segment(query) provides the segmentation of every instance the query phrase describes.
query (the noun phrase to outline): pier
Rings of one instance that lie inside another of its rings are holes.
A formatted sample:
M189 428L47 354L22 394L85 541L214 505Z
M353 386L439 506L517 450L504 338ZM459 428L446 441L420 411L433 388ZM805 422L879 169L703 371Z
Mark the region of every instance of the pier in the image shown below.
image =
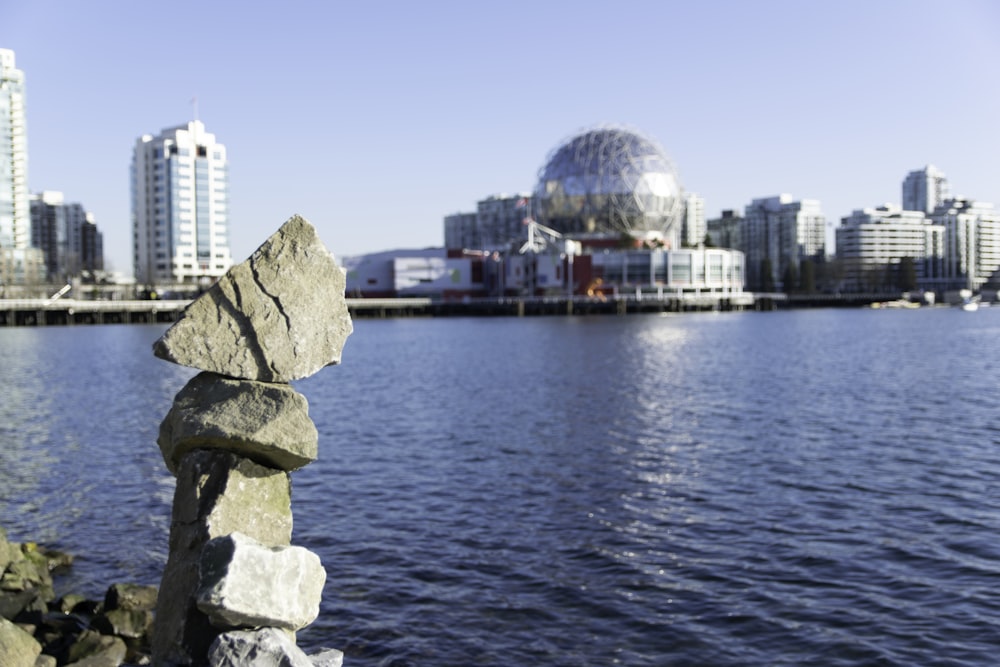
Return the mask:
M430 317L439 316L519 316L617 314L648 312L676 312L714 310L729 311L755 308L755 298L751 293L728 294L633 294L596 297L569 296L475 298L458 300L447 300L428 298L360 298L346 299L352 317L363 318ZM0 299L0 326L50 326L146 323L173 323L191 301L187 300L86 300L60 298L56 299Z
M494 316L522 317L564 315L623 315L637 313L671 313L709 311L775 310L789 308L832 307L857 307L900 298L900 294L800 295L777 293L635 293L595 296L482 297L457 300L417 297L391 298L347 298L347 305L352 317L362 319L419 317ZM0 327L150 323L173 323L192 300L187 299L167 300L85 300L61 298L50 299L0 299Z

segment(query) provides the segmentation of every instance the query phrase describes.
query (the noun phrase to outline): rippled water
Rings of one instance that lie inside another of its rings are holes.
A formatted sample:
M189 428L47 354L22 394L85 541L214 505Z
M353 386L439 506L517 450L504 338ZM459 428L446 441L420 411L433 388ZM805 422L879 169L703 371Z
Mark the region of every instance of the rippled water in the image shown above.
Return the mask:
M293 475L296 543L318 552L329 574L320 620L298 635L303 647L333 646L347 651L346 665L993 665L1000 646L1000 429L997 414L1000 308L970 313L944 308L912 311L837 310L623 317L358 321L342 364L299 383L321 436L319 460ZM69 587L92 595L118 579L157 583L164 562L172 485L155 445L156 430L175 393L194 372L154 359L148 349L164 327L130 326L0 330L0 521L14 538L46 541L78 554Z

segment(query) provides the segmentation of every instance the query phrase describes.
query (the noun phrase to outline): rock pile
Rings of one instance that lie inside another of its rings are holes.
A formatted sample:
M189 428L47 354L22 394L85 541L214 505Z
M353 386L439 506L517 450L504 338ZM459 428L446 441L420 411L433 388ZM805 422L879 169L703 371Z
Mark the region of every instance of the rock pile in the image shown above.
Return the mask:
M340 665L342 654L332 649L307 657L295 644L294 633L316 619L326 575L317 555L291 544L292 522L290 473L316 459L319 435L308 415L307 400L287 383L339 362L343 345L353 328L344 298L345 276L306 219L292 217L245 262L233 268L189 308L153 347L156 357L202 370L179 393L162 424L158 441L166 466L177 478L172 511L168 560L159 590L152 650L154 665L168 667L195 665L281 665L304 667Z
M101 666L123 664L149 664L149 646L157 591L155 586L116 584L110 587L102 601L89 600L79 595L66 595L55 599L52 575L72 563L72 556L31 543L8 542L4 529L0 529L0 666L11 667Z

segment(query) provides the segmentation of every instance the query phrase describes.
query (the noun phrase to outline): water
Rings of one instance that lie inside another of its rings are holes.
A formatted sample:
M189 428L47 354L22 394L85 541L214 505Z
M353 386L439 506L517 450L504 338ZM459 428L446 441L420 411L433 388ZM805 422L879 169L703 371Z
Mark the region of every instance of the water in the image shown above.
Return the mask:
M293 475L294 543L317 552L329 572L321 617L298 636L307 651L330 645L346 651L346 665L993 665L1000 646L1000 430L997 414L1000 307L971 313L942 308L911 311L834 310L624 317L357 321L342 364L295 385L307 398L321 438L319 460ZM164 326L0 329L0 522L15 539L38 539L78 555L67 589L98 597L114 581L160 582L173 486L154 441L175 393L195 372L154 359L149 348Z

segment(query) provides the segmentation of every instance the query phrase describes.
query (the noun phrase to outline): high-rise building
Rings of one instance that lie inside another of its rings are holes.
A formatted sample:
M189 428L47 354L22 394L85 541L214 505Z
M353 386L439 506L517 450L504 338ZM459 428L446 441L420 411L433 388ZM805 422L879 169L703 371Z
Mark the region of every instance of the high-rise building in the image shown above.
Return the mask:
M933 290L938 287L943 276L944 252L944 226L936 224L921 211L903 210L896 206L887 204L879 207L856 210L849 216L843 218L841 226L836 229L837 256L841 261L843 273L840 288L845 291L876 291L889 288L908 288L903 283L907 278L901 274L903 265L910 263L917 287Z
M501 194L488 197L477 203L477 225L481 238L482 248L493 248L506 245L516 240L524 238L526 234L525 219L532 216L532 197L526 194L512 195Z
M0 49L0 286L7 295L6 286L38 284L44 280L45 266L42 252L31 247L31 221L27 172L28 166L25 84L25 74L15 66L15 53L8 49Z
M788 289L793 286L783 286L784 277L790 267L797 273L802 260L823 260L825 253L825 217L822 213L819 201L806 199L795 201L787 193L774 197L756 199L745 207L745 217L741 227L740 247L745 254L746 262L747 283L752 289L761 290L772 286L778 289ZM770 275L766 275L766 268L770 266Z
M476 213L457 213L446 216L444 221L445 235L445 246L450 249L494 249L507 246L515 241L524 239L526 235L525 219L532 216L533 198L527 194L512 195L500 194L490 196L478 202Z
M736 211L728 209L721 211L720 217L708 220L706 224L706 232L713 246L721 248L740 249L740 234L744 218Z
M684 213L682 222L681 243L683 247L697 247L704 244L707 230L704 208L704 198L694 193L686 193L684 197L683 208Z
M12 50L0 49L0 248L27 248L30 244L30 216L27 174L28 162L25 103L25 74L15 67L15 55Z
M196 120L176 127L165 129L157 136L145 135L136 141L132 160L131 173L134 271L137 282L144 285L161 285L173 283L209 283L222 276L232 264L229 236L228 164L225 145L217 142L214 134L206 132L203 124Z
M457 250L482 247L482 242L477 223L477 213L452 213L444 218L444 225L445 247L452 250Z
M931 217L935 223L943 226L945 235L944 248L944 288L954 290L963 289L978 290L1000 270L1000 213L995 210L992 204L961 198L953 198L945 201L936 208Z
M92 214L86 211L80 203L66 203L62 192L46 191L30 196L31 216L32 246L41 249L45 258L46 270L50 281L63 281L77 276L84 271L91 272L103 270L103 241Z
M902 185L902 206L904 210L919 211L930 214L949 197L949 185L944 173L932 165L928 165L920 170L911 171L905 178Z

